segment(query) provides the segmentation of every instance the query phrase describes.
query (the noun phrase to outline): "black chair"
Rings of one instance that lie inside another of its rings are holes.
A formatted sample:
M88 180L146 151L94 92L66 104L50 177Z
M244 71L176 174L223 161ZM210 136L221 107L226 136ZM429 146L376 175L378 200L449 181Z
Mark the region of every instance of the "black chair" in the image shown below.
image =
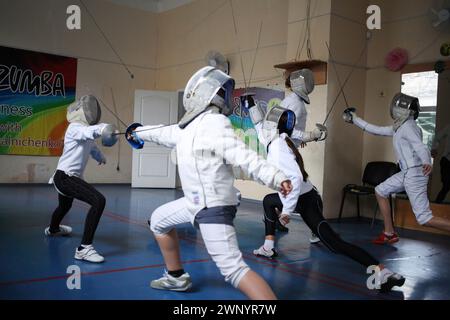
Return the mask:
M387 162L377 161L375 162L370 162L366 165L362 179L363 185L347 184L343 189L343 193L338 220L340 222L344 205L347 194L352 194L356 196L357 204L357 215L360 219L360 204L359 197L362 196L375 195L375 186L376 186L390 177L400 171L398 165L391 162ZM376 207L372 221L372 227L378 210L378 202ZM391 214L393 206L392 203L392 198L390 195L389 202L390 200Z

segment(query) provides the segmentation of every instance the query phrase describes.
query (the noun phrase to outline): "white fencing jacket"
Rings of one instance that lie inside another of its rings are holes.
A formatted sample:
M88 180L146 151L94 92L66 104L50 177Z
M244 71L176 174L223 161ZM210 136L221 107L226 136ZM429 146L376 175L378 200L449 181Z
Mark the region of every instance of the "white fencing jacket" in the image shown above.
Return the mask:
M288 109L294 112L296 117L296 122L292 136L292 140L297 144L302 143L303 135L306 129L306 123L308 114L306 108L304 101L299 97L296 93L292 92L280 103L280 106Z
M106 125L107 124L100 124L89 126L79 123L70 123L65 133L63 154L61 156L58 163L57 170L63 171L68 175L83 178L83 174L90 154L98 163L106 160L104 156L97 146L94 140L101 136L101 132ZM51 177L49 183L53 183L53 177Z
M406 121L394 132L393 126L386 126L384 127L373 125L354 115L353 117L353 121L355 125L368 132L376 135L387 136L393 136L393 142L395 153L402 171L408 170L409 168L421 166L425 164L432 164L430 152L427 147L422 141L422 131L413 118L411 118Z
M174 125L158 128L159 126L151 126L137 127L136 132L137 136L146 141L152 142L176 149L178 167L181 181L188 208L194 219L196 214L205 207L211 207L233 205L237 205L238 201L236 190L233 186L234 181L233 166L237 166L254 180L276 190L280 188L282 182L288 179L285 174L273 166L244 144L235 134L228 118L214 110L209 110L197 116L185 129L180 129L178 125ZM150 128L158 129L144 131Z
M283 133L274 138L270 143L265 136L262 127L262 123L258 123L255 127L260 141L265 147L267 151L267 161L271 164L278 168L291 180L292 186L292 191L285 197L279 192L279 196L283 205L283 213L289 215L295 212L295 211L299 196L312 190L314 186L308 179L304 182L303 175L296 161L294 154L285 141L287 134Z

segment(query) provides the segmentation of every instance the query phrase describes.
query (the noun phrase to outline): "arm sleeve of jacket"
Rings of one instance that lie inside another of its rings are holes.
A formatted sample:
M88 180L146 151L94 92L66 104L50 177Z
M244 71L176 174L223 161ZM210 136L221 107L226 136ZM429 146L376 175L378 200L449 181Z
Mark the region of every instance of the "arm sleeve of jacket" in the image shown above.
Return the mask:
M91 149L90 154L94 160L95 159L97 162L101 162L106 160L105 156L103 154L95 143L94 143Z
M303 141L304 131L299 130L295 128L294 129L292 133L291 138L291 139L295 141L296 143L297 141L301 142Z
M386 136L393 136L394 134L393 126L384 126L384 127L371 124L360 118L355 115L353 117L353 123L357 126L365 131L375 135Z
M70 134L71 138L77 141L82 141L93 140L100 137L103 129L106 125L107 124L102 123L100 124L89 126L82 126L82 125L75 127L71 128Z
M304 178L300 175L301 176L295 175L289 175L288 173L287 177L291 180L292 186L292 190L288 195L284 196L280 193L279 192L279 196L283 205L282 213L288 214L290 215L295 212L299 196L300 196L301 190L301 179L303 179Z
M283 205L282 213L291 215L290 214L294 213L297 205L298 199L300 195L301 191L301 182L303 178L301 172L294 172L286 166L286 161L294 161L292 158L292 153L288 150L288 146L286 144L286 148L273 146L269 150L272 159L278 159L276 166L282 171L284 172L292 184L292 191L288 195L284 196L279 192L279 196ZM280 141L281 144L285 144L285 142ZM297 163L294 164L297 166Z
M211 121L208 121L210 127L214 128L211 132L210 138L211 144L211 148L214 152L222 157L227 163L242 169L246 175L250 177L254 180L265 185L274 190L279 190L282 182L288 179L284 173L279 170L274 166L270 164L247 146L236 136L231 126L230 120L224 116L209 117Z
M178 125L179 124L175 124L170 126L159 125L155 125L139 127L135 130L136 134L139 138L149 142L153 142L167 147L171 148L175 147L179 137L181 130Z
M420 131L421 129L418 127L415 128L411 127L406 128L408 129L408 130L404 132L408 135L407 138L410 144L412 149L420 159L422 162L422 164L432 164L430 152L425 144L423 143L422 138Z
M254 126L257 133L258 139L261 144L266 148L267 148L268 142L265 138L263 134L262 123L264 122L260 122L254 125Z

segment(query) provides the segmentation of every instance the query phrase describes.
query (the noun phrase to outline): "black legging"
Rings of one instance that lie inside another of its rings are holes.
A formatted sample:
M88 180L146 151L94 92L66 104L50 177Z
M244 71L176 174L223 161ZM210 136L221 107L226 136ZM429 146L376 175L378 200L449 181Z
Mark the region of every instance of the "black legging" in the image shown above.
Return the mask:
M105 206L106 201L104 196L92 186L78 177L66 175L63 171L57 170L54 176L54 184L59 192L59 204L52 215L50 227L50 232L56 232L59 230L59 226L64 217L71 208L74 198L90 204L91 206L86 218L83 236L81 244L86 245L92 244L93 238Z
M321 197L315 189L299 197L295 211L300 213L304 221L314 234L315 233L330 250L336 253L345 255L366 267L373 265L378 265L379 261L373 257L363 249L347 242L341 239L339 235L332 229L323 216L322 212L323 206ZM266 235L275 235L275 223L278 218L275 208L282 212L283 205L277 192L264 197L263 203L265 214L265 225Z
M441 180L443 185L436 199L437 204L438 203L442 203L446 197L447 194L450 190L450 161L446 157L442 157L440 162L440 166Z

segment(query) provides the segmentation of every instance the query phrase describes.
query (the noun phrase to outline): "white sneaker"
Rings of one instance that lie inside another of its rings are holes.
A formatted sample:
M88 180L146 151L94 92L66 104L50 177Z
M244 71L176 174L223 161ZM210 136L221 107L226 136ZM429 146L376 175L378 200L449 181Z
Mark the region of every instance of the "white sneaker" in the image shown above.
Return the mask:
M67 236L71 234L72 230L73 229L69 226L63 225L59 225L59 230L60 231L53 233L50 232L50 227L47 227L44 232L46 236Z
M319 237L314 233L312 231L310 238L309 237L309 241L311 244L315 244L321 241Z
M278 254L275 249L266 250L264 247L264 245L261 246L261 247L253 251L254 255L259 256L261 256L269 258L273 258L278 256Z
M76 249L75 255L75 259L79 260L83 260L94 263L100 263L104 261L104 257L98 254L97 252L92 245L87 245L89 246L86 246L81 250Z
M189 274L186 272L179 277L174 277L170 275L166 270L162 277L158 279L151 281L150 286L155 289L163 290L180 291L185 291L189 290L192 286L192 282Z

